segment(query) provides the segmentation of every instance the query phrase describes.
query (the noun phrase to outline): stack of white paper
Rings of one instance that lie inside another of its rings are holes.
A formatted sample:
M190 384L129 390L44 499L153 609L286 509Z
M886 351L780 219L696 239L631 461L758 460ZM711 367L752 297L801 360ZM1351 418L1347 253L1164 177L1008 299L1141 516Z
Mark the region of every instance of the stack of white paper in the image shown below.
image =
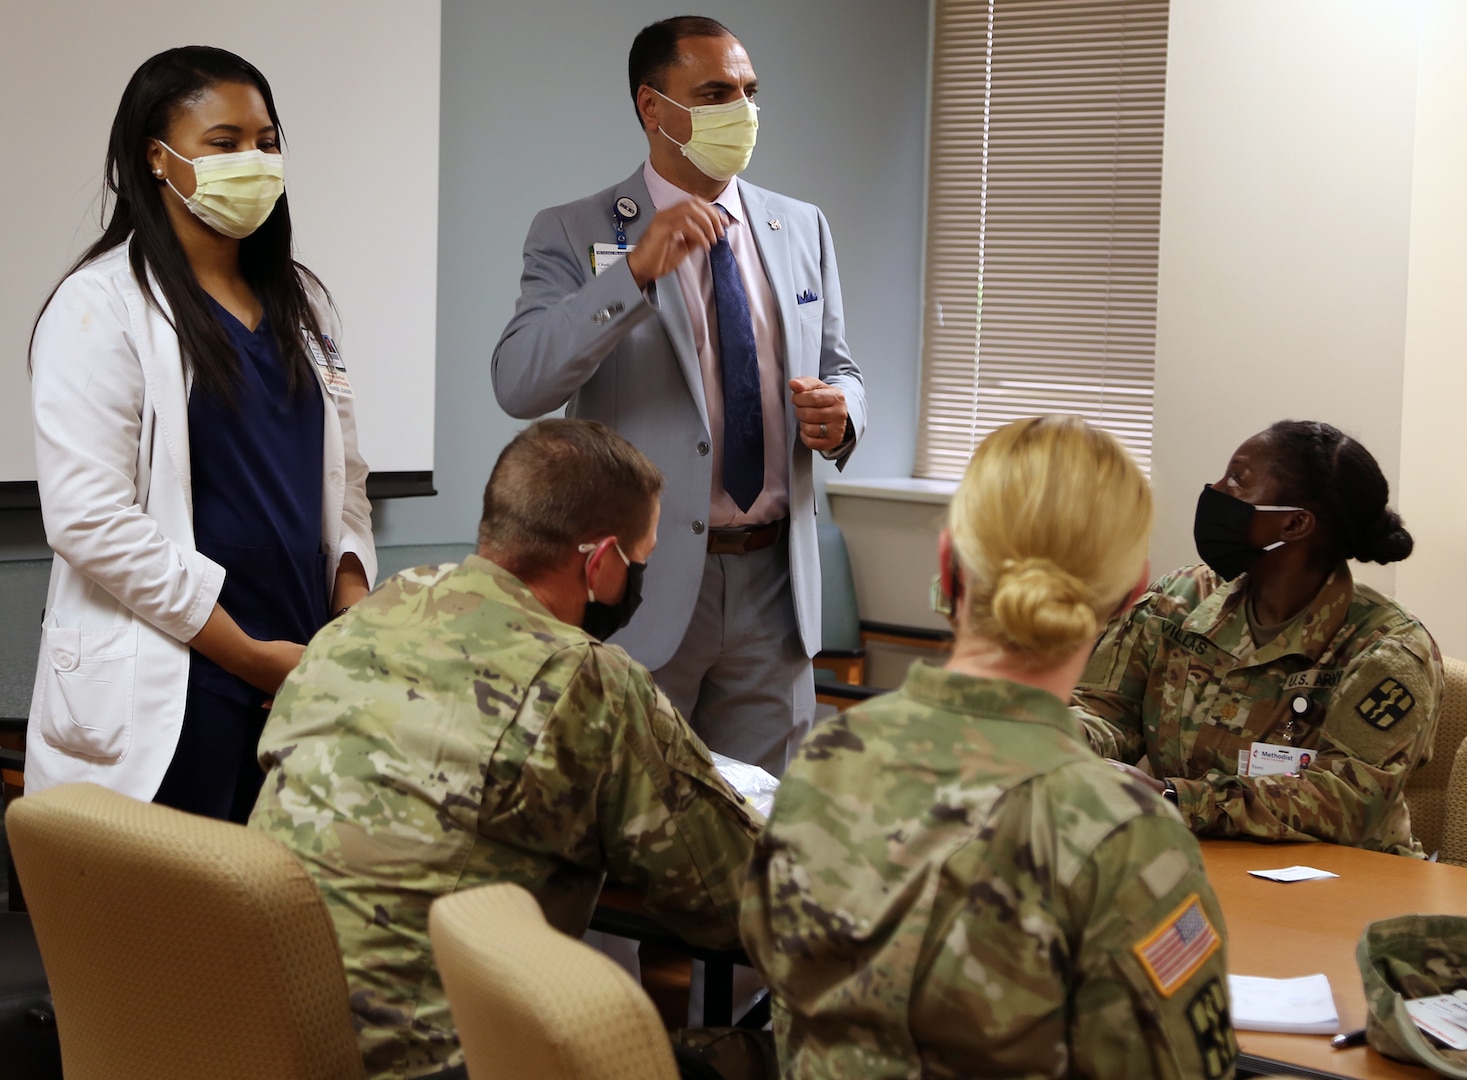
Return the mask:
M1256 1031L1331 1034L1338 1031L1339 1021L1328 979L1323 973L1299 978L1281 979L1228 975L1232 1008L1232 1021L1235 1029Z

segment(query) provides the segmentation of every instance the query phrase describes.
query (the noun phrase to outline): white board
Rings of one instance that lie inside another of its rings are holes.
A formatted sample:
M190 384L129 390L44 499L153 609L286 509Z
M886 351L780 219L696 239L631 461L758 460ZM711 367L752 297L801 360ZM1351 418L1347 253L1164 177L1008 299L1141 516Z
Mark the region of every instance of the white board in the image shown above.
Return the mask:
M33 3L5 0L0 19L0 285L0 483L35 481L35 467L25 350L38 308L72 260L98 235L102 169L110 125L128 78L148 56L178 45L205 44L233 50L259 68L271 84L286 140L287 180L298 258L320 276L335 297L343 322L342 348L357 393L360 446L373 473L428 471L433 467L439 133L440 0L258 0L244 7L169 0L47 0Z

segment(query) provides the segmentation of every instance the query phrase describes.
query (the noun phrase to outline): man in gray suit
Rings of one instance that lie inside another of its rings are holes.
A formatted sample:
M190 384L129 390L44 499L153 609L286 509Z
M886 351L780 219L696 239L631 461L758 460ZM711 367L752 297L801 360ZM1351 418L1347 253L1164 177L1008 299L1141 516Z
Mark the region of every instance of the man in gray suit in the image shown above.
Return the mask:
M597 419L617 429L655 462L666 477L661 538L654 568L647 574L645 604L615 640L644 665L711 748L778 773L814 716L811 658L820 648L820 582L811 451L844 465L866 425L863 383L845 340L840 288L829 227L818 208L736 180L754 148L756 77L745 50L726 28L709 18L683 17L652 24L639 34L629 56L629 87L649 149L647 162L623 182L584 199L538 213L527 234L520 301L494 352L493 379L499 405L516 418L535 418L569 403L568 415Z

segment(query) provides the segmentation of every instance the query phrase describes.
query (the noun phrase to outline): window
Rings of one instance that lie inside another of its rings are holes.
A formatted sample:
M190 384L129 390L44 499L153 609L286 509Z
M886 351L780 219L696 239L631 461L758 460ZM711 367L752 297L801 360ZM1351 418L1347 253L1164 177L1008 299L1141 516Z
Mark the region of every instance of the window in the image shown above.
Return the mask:
M1049 412L1078 413L1118 436L1144 469L1150 469L1157 267L1168 0L937 0L930 132L922 393L916 476L957 479L983 436L1013 419Z

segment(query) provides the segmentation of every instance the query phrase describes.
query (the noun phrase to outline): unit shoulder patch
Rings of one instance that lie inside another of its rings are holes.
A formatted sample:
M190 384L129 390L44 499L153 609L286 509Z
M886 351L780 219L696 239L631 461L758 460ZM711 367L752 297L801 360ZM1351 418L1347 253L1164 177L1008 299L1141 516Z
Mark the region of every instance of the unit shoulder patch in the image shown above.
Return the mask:
M1225 1075L1237 1056L1237 1044L1222 983L1219 978L1214 977L1206 983L1190 1002L1186 1011L1188 1023L1196 1042L1204 1075L1209 1080L1217 1080Z
M1388 730L1410 712L1415 704L1414 696L1396 679L1388 678L1383 680L1356 706L1356 710L1367 723L1381 730Z

